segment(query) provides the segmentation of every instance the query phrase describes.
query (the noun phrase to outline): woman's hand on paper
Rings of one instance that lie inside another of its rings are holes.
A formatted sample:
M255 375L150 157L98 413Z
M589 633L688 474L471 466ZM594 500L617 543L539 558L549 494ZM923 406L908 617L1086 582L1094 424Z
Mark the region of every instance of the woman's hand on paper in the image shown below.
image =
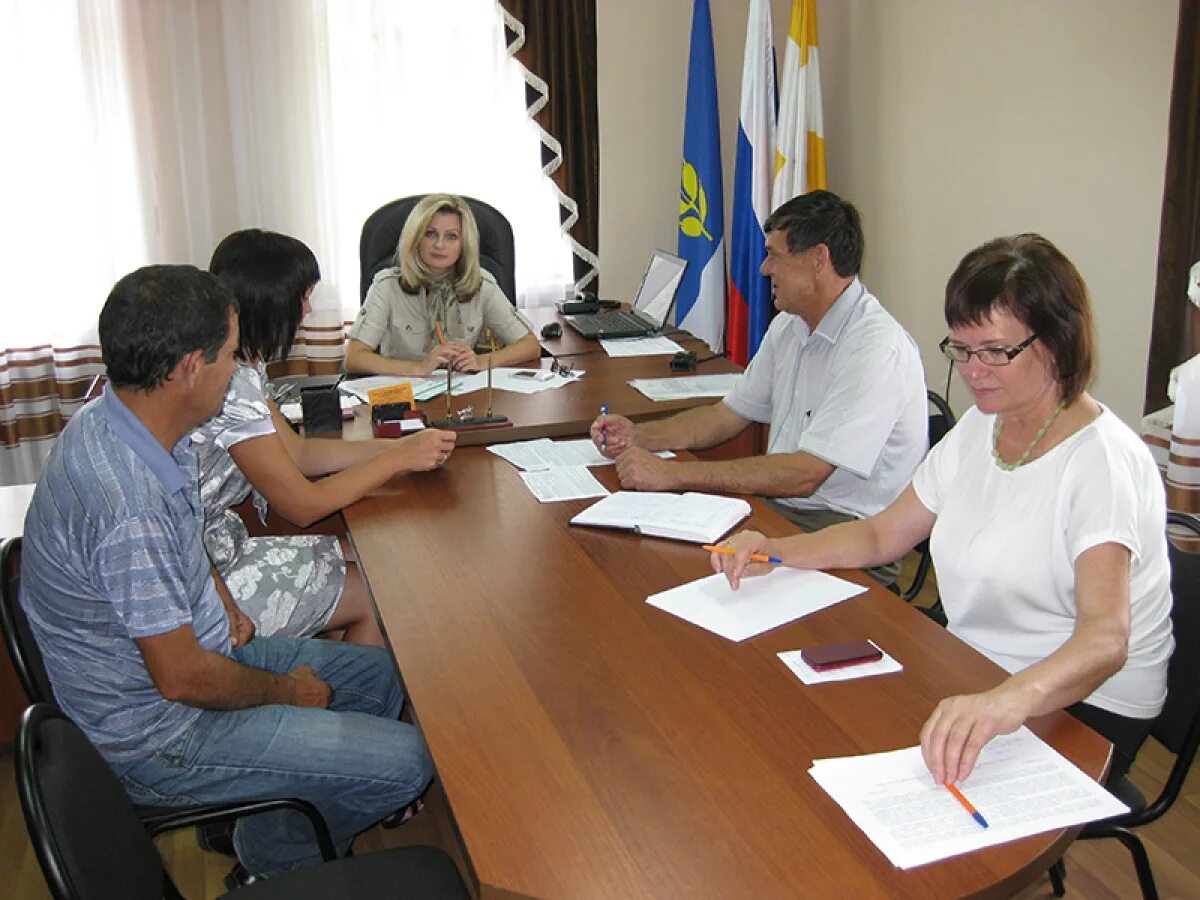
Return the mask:
M738 532L720 545L734 551L733 555L714 552L709 555L714 572L725 575L729 582L731 589L737 590L741 579L752 564L750 560L751 553L766 552L761 549L767 541L766 537L760 533L752 530Z
M956 783L965 780L971 773L983 747L996 736L1013 732L1023 724L1030 714L1017 692L1006 682L996 688L979 694L954 696L941 701L922 729L920 739L922 753L926 764L936 783Z

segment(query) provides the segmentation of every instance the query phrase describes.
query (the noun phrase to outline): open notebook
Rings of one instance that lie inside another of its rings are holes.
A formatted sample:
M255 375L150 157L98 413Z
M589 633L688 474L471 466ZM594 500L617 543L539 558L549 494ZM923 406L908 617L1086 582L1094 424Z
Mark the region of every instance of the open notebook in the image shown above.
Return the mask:
M750 514L751 508L748 502L742 499L698 493L681 494L633 491L619 491L602 499L571 519L571 524L633 531L642 534L698 543L714 543Z

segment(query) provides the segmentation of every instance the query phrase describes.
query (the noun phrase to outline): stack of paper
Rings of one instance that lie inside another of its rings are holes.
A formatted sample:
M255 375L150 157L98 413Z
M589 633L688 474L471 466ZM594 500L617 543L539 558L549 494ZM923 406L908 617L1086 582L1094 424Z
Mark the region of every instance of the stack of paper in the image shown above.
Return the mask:
M744 577L738 590L732 591L724 574L716 574L649 597L649 604L733 641L741 641L835 604L863 592L866 588L818 571L778 567L764 575Z
M669 378L647 379L634 379L628 383L652 401L660 401L707 397L724 397L731 391L740 375L736 373L727 374L687 376Z
M1024 726L1012 734L998 737L985 746L969 778L956 785L988 823L987 829L978 823L943 785L934 784L918 747L870 755L815 761L809 772L894 865L905 869L1038 833L1102 819L1128 812L1128 808Z

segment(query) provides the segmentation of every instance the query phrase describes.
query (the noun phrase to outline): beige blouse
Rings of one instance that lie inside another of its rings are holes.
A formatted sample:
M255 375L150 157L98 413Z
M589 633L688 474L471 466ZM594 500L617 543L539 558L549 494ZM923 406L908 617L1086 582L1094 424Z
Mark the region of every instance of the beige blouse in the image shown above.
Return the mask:
M446 337L473 347L480 341L484 328L490 328L504 347L532 332L530 326L510 303L489 272L483 271L480 291L468 301L433 302L442 298L433 296L423 288L415 294L405 292L401 287L399 267L384 269L377 274L348 336L369 346L385 357L416 361L424 358L438 340L434 322L440 322Z

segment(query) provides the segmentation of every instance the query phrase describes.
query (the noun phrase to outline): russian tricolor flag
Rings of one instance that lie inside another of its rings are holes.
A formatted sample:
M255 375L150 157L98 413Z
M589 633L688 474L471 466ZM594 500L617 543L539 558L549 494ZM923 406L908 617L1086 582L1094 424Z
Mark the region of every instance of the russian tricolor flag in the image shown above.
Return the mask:
M677 323L716 351L721 350L724 332L726 279L725 260L723 197L716 78L709 0L694 0L688 77L679 208L678 254L688 262L676 299Z
M747 28L735 165L726 345L731 359L744 366L754 356L765 334L774 312L769 279L761 274L760 268L765 257L763 224L770 213L775 145L775 123L777 102L770 8L768 0L751 0Z

